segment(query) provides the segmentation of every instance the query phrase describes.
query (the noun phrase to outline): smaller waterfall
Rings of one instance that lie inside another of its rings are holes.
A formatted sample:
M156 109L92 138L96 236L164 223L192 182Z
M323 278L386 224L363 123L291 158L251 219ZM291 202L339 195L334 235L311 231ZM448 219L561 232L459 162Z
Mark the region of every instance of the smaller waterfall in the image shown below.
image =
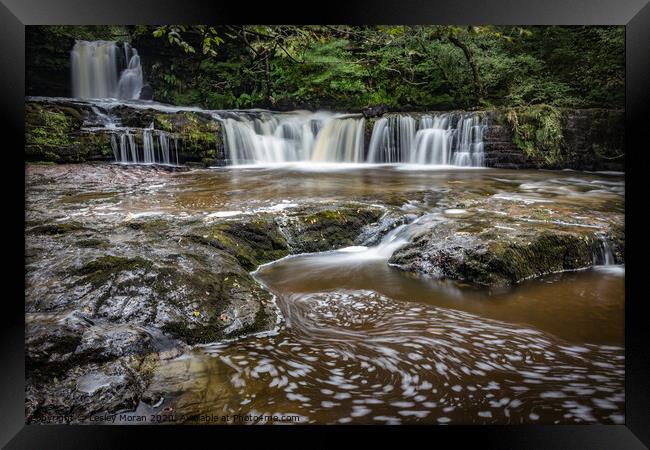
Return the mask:
M615 265L616 263L610 244L605 236L599 236L598 246L593 256L593 265L602 265L606 266Z
M116 162L124 163L145 164L154 164L179 165L178 149L179 145L178 139L174 138L164 131L153 129L153 122L148 128L140 130L134 129L127 129L111 135L111 144ZM141 137L141 146L137 142L136 137ZM141 134L136 136L139 130Z
M127 43L123 44L124 54L122 55L116 42L112 41L89 41L77 40L70 54L72 80L72 95L76 98L105 98L138 99L144 82L143 71L140 62L140 58L136 50Z
M375 163L394 163L405 162L413 164L436 165L448 165L470 167L482 167L484 163L482 137L484 126L477 115L469 114L442 114L433 116L426 115L421 117L416 129L416 121L412 117L399 115L380 119L375 123L370 143L368 155L368 162Z
M143 72L140 61L140 58L136 50L127 43L124 43L125 61L127 61L127 67L122 73L118 85L118 98L127 99L135 99L139 98L140 92L143 86Z
M153 122L148 128L143 130L143 156L145 164L150 164L156 162L156 156L154 153L155 150L152 132L153 128Z

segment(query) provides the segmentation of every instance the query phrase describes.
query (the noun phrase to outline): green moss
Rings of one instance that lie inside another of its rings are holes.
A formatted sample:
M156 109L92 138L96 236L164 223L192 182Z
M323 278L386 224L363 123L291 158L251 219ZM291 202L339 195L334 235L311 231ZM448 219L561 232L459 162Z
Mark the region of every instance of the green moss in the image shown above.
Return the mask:
M80 223L76 222L67 222L65 223L48 224L37 226L27 231L31 234L35 234L58 235L65 234L67 233L84 229L84 228Z
M198 153L205 152L205 156L210 157L214 157L214 153L210 154L210 150L215 148L217 143L217 136L218 126L216 122L212 121L200 121L193 113L184 113L184 120L180 126L179 132L183 141L183 146L184 150L194 153Z
M119 273L123 271L127 271L141 269L147 269L151 267L151 262L140 257L130 258L115 256L104 256L87 263L80 268L74 271L75 274L84 276L79 283L90 284L97 287L105 283Z
M154 127L157 129L162 130L168 132L172 132L173 130L173 126L167 114L157 114L154 119Z
M533 240L529 242L518 243L512 242L495 242L491 244L486 255L470 254L464 270L465 278L482 284L500 284L501 279L508 284L514 284L528 278L564 270L573 270L591 265L596 243L592 236L544 232Z
M81 122L73 117L68 116L56 108L49 109L42 105L33 103L26 105L26 146L39 149L56 148L68 146L72 144L70 134L80 126Z
M376 222L384 212L380 209L347 207L335 210L325 210L305 216L299 217L290 224L287 231L293 236L292 242L295 252L319 252L352 245L364 226Z
M247 222L228 222L217 225L209 230L206 236L192 235L186 237L196 242L214 247L224 251L235 257L242 267L248 270L252 270L262 264L282 258L289 253L288 245L284 237L273 223L262 220Z
M91 248L108 248L109 246L109 242L105 240L93 238L89 238L91 239L84 239L77 242L78 247Z
M80 133L73 136L79 149L78 152L78 156L79 160L86 160L89 156L98 157L113 157L113 152L110 135L105 133Z
M513 132L513 141L529 158L541 165L551 167L558 167L564 162L565 156L562 151L562 145L564 140L561 123L562 117L560 110L548 105L535 105L530 107L511 108L506 111L506 118Z
M82 112L74 108L60 105L27 102L25 109L25 132L26 144L25 149L27 161L52 162L62 163L67 162L81 162L91 159L105 159L111 157L113 153L109 134L80 131L84 119Z

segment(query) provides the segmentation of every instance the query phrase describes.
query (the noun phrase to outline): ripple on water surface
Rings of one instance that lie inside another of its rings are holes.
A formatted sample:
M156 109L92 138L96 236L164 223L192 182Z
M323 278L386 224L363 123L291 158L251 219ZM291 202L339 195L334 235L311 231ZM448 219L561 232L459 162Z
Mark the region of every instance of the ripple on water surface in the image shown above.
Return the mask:
M194 379L192 389L178 389L174 403L178 414L250 414L251 409L261 414L299 414L305 422L328 423L597 423L621 423L623 419L624 391L624 353L622 348L613 346L573 345L539 331L507 324L448 309L396 301L369 291L334 291L312 294L289 295L278 300L287 320L287 327L274 336L241 340L229 344L209 345L197 348L193 358L173 361L159 371L154 385L172 392L181 380Z

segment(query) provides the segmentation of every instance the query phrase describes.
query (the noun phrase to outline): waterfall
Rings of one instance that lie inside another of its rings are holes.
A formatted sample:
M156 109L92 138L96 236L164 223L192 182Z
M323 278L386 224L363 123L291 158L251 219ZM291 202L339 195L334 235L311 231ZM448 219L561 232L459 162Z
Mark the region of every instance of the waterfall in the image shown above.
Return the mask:
M178 139L174 138L164 131L159 130L155 130L152 123L149 127L141 130L135 129L126 129L112 134L111 141L115 161L122 163L179 165L178 150ZM136 137L140 137L142 144L140 145L136 142Z
M136 50L132 48L128 43L124 43L125 61L128 61L127 67L122 73L118 85L118 98L129 99L135 99L139 98L140 92L143 86L143 71L140 62L140 58Z
M358 163L363 162L363 144L365 123L364 119L350 119L338 119L328 121L318 135L311 160L319 162L345 162Z
M123 44L124 54L122 55L116 42L112 41L89 41L77 40L71 52L72 94L74 98L105 98L138 99L143 85L143 73L139 56L136 50L127 43Z
M407 160L406 153L411 148L416 128L416 121L412 117L406 116L391 116L387 118L382 118L377 121L374 126L369 146L368 158L368 162L379 163L397 163Z
M482 137L484 125L476 115L470 114L441 114L433 116L425 115L420 118L416 129L415 125L416 121L412 117L400 115L379 119L374 126L368 153L368 162L375 163L389 163L404 162L414 164L437 165L447 165L471 167L482 167L484 163Z
M593 265L603 265L608 266L616 264L615 258L611 249L611 247L606 237L604 236L598 236L598 245L594 253L593 258Z
M285 114L260 113L256 114L231 112L227 114L215 114L223 125L225 147L232 164L259 164L301 162L337 162L360 163L364 162L364 139L365 119L354 116L338 116L327 113L311 113L301 112Z

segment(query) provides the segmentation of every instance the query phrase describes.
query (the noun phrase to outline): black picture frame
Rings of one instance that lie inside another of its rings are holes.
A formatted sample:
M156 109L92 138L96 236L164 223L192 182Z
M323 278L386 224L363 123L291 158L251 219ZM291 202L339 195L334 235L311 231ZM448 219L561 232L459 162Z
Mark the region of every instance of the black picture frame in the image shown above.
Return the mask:
M173 2L160 0L49 0L1 0L0 9L0 61L3 137L3 190L5 197L4 237L12 246L5 259L1 338L3 366L0 375L1 404L0 443L8 448L104 448L125 447L144 432L149 447L157 441L183 448L201 437L218 446L227 438L236 438L241 446L249 443L249 439L262 436L258 428L162 426L122 427L24 425L24 302L24 272L20 265L24 258L24 176L25 25L212 23L339 24L480 24L563 25L625 25L626 29L626 281L626 425L511 426L327 427L318 439L319 444L341 445L341 432L360 431L364 438L382 440L404 434L424 438L428 445L445 446L444 442L462 446L470 442L483 446L506 448L646 448L650 443L650 398L646 388L650 375L650 348L647 343L643 257L647 250L648 235L642 227L647 205L644 192L649 150L646 139L650 100L650 0L491 0L471 0L438 2L419 0L330 1L301 6L274 2L257 5L246 2L215 2L187 0ZM310 442L313 431L323 431L323 427L281 427L295 436L295 442Z

